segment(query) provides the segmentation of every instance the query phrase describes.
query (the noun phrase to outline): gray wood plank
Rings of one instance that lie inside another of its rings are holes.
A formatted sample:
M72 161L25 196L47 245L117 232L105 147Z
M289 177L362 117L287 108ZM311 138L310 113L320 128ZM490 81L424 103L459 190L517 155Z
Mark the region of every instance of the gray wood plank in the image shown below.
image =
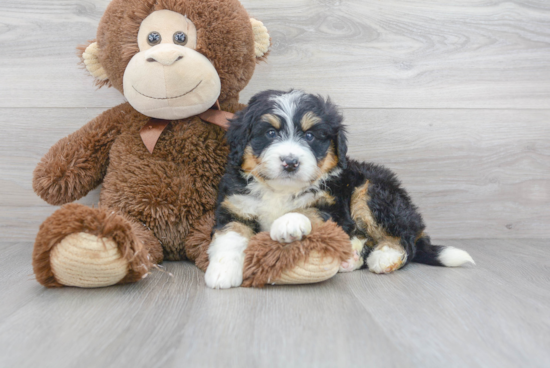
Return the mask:
M414 366L489 366L510 367L517 366L542 367L550 364L550 355L547 350L550 343L550 322L542 311L550 301L549 289L550 271L546 264L549 250L548 241L534 242L527 240L519 241L470 240L466 241L443 241L448 244L467 249L477 262L477 266L465 273L463 269L446 269L417 265L379 280L380 284L374 285L367 274L360 274L359 280L353 275L344 275L338 281L349 287L365 309L377 315L379 310L385 309L384 316L379 321L394 343L405 348Z
M419 206L428 224L428 230L433 236L448 238L550 238L550 122L550 110L509 110L397 109L345 109L343 113L349 127L350 155L355 158L384 164L396 172ZM32 241L39 225L53 209L34 194L31 183L33 170L40 157L60 138L72 132L100 113L103 109L76 109L0 109L0 123L3 127L5 139L0 149L0 227L7 240ZM95 190L80 202L90 205L97 204L99 190ZM40 123L33 122L39 115Z
M0 109L0 122L5 128L2 134L3 142L0 148L0 184L3 190L0 196L0 206L46 206L48 205L35 195L32 189L32 172L43 155L59 140L77 130L89 121L107 109L100 108L90 109L24 109L15 108L11 109ZM89 204L97 202L92 200Z
M468 250L478 266L452 269L413 264L391 275L376 275L363 271L339 275L325 283L305 286L216 291L205 288L203 273L187 262L169 262L165 267L173 276L156 271L142 282L133 285L87 290L71 288L45 290L24 275L30 273L30 243L2 243L0 249L9 256L0 258L0 266L4 270L0 285L3 302L0 311L0 367L78 367L131 366L170 367L185 365L207 367L215 366L242 367L332 367L336 366L417 367L546 367L550 361L550 310L546 307L550 301L550 272L546 260L550 255L548 240L438 240Z
M422 212L428 226L428 232L437 237L454 238L465 238L550 237L550 115L550 111L472 110L456 110L391 109L387 110L344 110L349 125L350 155L362 160L372 161L385 165L396 172Z
M288 89L293 87L321 93L329 92L346 107L477 108L548 108L550 104L550 5L546 0L507 1L483 0L462 2L410 0L321 0L285 0L277 1L243 0L251 15L264 21L270 30L274 48L267 64L260 64L252 81L242 96L244 102L255 92L268 88ZM3 82L0 86L0 107L109 107L123 100L119 93L111 89L94 90L91 80L78 68L75 47L95 37L96 26L109 0L57 0L53 2L4 0L0 15L3 49L0 66Z
M2 242L0 245L0 251L2 254L2 260L0 264L3 270L2 273L4 281L0 285L0 295L2 295L2 303L0 303L0 324L7 318L40 296L45 290L35 280L31 265L32 243L26 242Z
M463 2L378 0L242 0L252 16L264 21L272 34L273 48L268 63L260 64L250 84L241 95L243 103L255 92L268 88L300 88L330 96L343 107L350 133L351 156L384 164L397 172L423 213L434 241L468 249L479 265L449 270L414 264L392 275L376 276L365 271L339 276L320 285L215 291L205 288L202 272L188 262L166 263L166 272L157 271L138 284L94 290L71 289L47 290L35 283L31 266L32 243L40 224L54 209L34 195L31 185L32 169L51 145L103 111L125 100L115 89L96 90L75 57L75 46L95 37L96 26L109 0L82 0L28 1L3 0L0 12L0 76L0 124L2 128L0 151L0 268L0 367L188 366L297 366L545 367L550 365L550 270L548 266L550 229L550 4L543 0L480 0ZM80 202L90 205L97 203L97 189Z

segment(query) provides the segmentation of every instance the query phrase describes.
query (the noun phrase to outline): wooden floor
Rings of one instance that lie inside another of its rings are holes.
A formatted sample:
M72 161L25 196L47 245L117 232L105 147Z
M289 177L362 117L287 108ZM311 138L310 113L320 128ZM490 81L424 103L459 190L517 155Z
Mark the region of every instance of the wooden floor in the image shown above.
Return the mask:
M307 286L271 286L264 289L235 289L219 291L206 288L202 272L190 263L177 262L166 263L165 273L157 271L138 284L91 290L71 288L46 290L33 281L30 263L31 243L2 243L0 263L3 277L0 282L0 367L275 367L548 367L550 363L550 245L544 240L447 240L447 244L467 249L477 262L477 266L449 269L413 264L391 275L377 275L364 271L338 275L325 283Z
M378 276L364 271L340 275L320 285L215 291L205 288L203 274L190 263L167 263L165 272L158 271L139 284L93 290L47 290L35 283L31 267L32 243L41 223L55 210L32 193L32 172L38 161L54 143L125 99L114 89L97 90L77 61L75 47L95 38L96 26L110 0L0 0L0 364L0 368L25 367L174 367L178 366L271 367L550 367L550 107L550 4L549 0L240 0L250 13L268 26L273 44L267 63L259 64L249 85L241 94L241 103L260 90L298 88L328 96L341 106L350 134L350 153L354 158L381 163L396 171L423 213L433 240L469 250L478 266L452 269L413 265L392 275ZM98 189L79 202L90 205L97 204Z

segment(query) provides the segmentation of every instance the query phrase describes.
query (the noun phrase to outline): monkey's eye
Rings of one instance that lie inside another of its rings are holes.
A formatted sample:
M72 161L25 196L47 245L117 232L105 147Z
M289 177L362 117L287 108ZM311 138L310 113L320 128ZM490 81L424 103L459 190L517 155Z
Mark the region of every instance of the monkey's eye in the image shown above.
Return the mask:
M308 142L312 142L315 138L315 137L312 132L307 132L305 135L305 140Z
M179 31L175 33L174 33L173 37L174 43L178 45L182 45L182 46L186 44L188 39L187 38L186 34L183 32Z
M152 46L154 46L160 43L162 39L160 34L158 32L152 31L154 32L149 33L147 37L148 44Z
M271 139L275 138L278 135L276 130L274 129L270 129L266 132L266 136Z

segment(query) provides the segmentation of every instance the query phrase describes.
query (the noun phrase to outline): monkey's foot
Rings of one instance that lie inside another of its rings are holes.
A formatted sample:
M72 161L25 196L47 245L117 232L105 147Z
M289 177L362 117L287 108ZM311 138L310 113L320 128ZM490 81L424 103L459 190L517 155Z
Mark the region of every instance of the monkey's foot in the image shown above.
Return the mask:
M315 283L327 280L335 275L338 271L340 263L339 259L328 256L316 251L312 251L307 260L301 260L296 263L293 268L283 271L278 279L274 280L273 284L279 285L292 284L300 284Z
M55 278L59 283L66 286L89 287L101 287L113 285L119 282L127 275L129 267L129 262L122 255L117 245L112 239L106 238L99 238L94 235L82 232L80 233L70 234L54 247L50 254L51 267Z
M337 273L341 263L353 256L348 235L332 221L329 221L313 229L311 233L300 240L288 244L284 244L272 239L269 233L265 232L257 234L251 239L245 253L243 280L242 286L249 287L262 287L266 284L280 285L285 284L304 284L320 282L331 278Z
M80 204L69 204L54 212L42 225L36 239L33 252L33 267L37 281L47 287L75 286L88 288L101 287L122 283L138 281L146 275L153 264L162 260L160 245L156 249L158 241L139 224L112 210L105 208L90 208Z

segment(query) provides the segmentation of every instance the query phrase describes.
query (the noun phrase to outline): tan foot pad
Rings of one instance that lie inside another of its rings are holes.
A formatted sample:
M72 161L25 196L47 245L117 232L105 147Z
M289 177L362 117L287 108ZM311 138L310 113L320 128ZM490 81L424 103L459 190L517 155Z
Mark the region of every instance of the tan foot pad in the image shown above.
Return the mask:
M245 253L245 257L242 287L262 287L266 284L306 284L324 281L332 277L337 273L341 263L352 256L352 250L350 240L347 234L331 220L313 229L313 231L302 240L287 244L283 244L271 239L270 234L266 232L256 234L250 241Z
M307 261L302 260L298 262L294 268L281 273L281 276L273 283L278 285L293 284L305 284L321 282L333 277L339 271L340 262L338 259L330 257L325 257L318 252L314 251L311 252Z
M52 270L56 279L60 284L68 286L74 286L86 288L101 287L113 285L122 280L127 274L129 269L127 260L122 257L117 245L113 240L106 238L99 238L91 234L81 233L70 234L54 247L50 254L50 259Z

